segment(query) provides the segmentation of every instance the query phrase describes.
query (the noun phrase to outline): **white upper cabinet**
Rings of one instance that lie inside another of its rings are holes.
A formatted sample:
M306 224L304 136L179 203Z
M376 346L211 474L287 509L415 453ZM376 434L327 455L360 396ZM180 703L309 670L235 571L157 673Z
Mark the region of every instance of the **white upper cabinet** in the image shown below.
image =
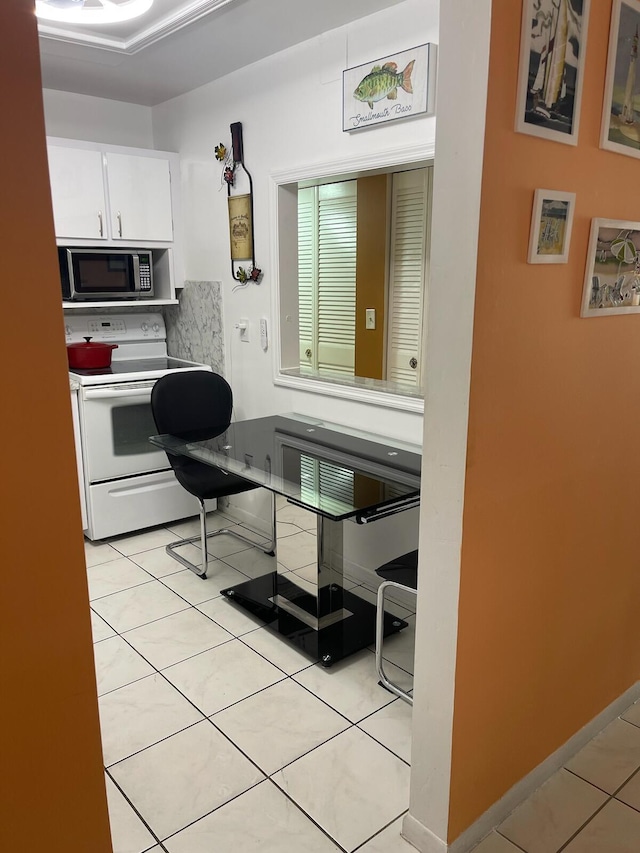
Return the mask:
M53 208L57 243L64 245L90 245L100 241L113 246L122 245L147 247L154 244L173 245L176 239L174 220L179 204L177 193L179 189L179 159L178 154L56 138L48 138L48 154Z
M111 234L114 240L137 241L162 241L169 242L173 240L173 225L170 169L168 160L134 155L107 152L106 157L106 169L109 193Z
M50 177L56 237L101 240L107 239L107 215L102 155L101 151L54 146L49 145L48 152Z

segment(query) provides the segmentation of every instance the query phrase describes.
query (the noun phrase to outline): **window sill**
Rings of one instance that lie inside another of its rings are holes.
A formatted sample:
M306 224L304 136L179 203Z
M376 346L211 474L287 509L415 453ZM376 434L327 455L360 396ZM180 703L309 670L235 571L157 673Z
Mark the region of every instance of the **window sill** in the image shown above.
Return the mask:
M396 409L423 414L424 409L423 391L417 388L413 389L401 384L366 378L342 376L338 377L328 377L297 368L289 368L275 375L274 384L306 392L352 400L376 406Z

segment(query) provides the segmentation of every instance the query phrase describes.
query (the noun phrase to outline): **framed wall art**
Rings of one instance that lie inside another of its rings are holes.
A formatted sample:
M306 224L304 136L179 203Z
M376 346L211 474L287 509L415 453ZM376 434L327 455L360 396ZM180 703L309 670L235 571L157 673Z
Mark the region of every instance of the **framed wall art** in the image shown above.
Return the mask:
M556 264L567 263L568 259L576 194L542 189L536 189L534 199L529 245L528 262L534 264Z
M612 15L606 78L601 140L600 144L601 148L640 158L640 71L638 64L640 29L640 0L614 0Z
M581 317L591 317L640 312L640 222L623 221L604 219L592 219L581 311Z
M577 145L589 9L589 0L523 0L521 39L515 131L573 145Z
M348 69L343 72L343 131L353 131L399 119L409 118L418 115L433 114L435 93L436 45L426 44Z

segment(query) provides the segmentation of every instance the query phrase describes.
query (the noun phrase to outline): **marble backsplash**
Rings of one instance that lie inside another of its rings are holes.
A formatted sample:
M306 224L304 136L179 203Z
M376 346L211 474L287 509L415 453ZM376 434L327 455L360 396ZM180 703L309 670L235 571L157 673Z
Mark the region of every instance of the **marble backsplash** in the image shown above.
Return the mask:
M224 375L224 345L221 288L220 282L204 281L185 281L183 289L179 293L179 305L165 307L163 312L167 329L167 344L169 355L210 365L215 372Z

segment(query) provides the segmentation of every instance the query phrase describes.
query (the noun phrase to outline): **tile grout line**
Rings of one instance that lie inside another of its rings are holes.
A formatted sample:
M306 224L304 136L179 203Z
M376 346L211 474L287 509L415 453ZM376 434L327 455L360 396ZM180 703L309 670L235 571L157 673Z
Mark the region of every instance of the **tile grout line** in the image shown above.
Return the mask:
M564 767L563 769L605 794L607 798L580 827L559 847L556 853L561 853L594 819L612 800L616 799L615 795L640 771L639 767L611 794L568 768ZM615 800L623 805L629 805L619 800Z
M354 728L357 728L363 734L367 737L371 739L385 749L392 755L399 760L403 762L406 766L411 767L411 762L403 758L396 753L388 746L380 741L368 732L360 728L359 724L354 724Z
M634 777L639 776L640 778L640 768L639 766L624 783L616 790L612 796L615 799L635 811L640 813L640 808L630 805L628 802L618 799L617 795L629 784Z
M266 777L254 783L244 790L240 792L214 808L202 815L190 821L186 824L163 838L160 843L162 844L202 820L209 817L226 806L235 801L250 791L269 780Z
M274 786L278 792L285 796L294 806L299 811L326 837L337 846L341 853L349 853L349 851L332 836L310 815L305 811L303 807L294 800L284 789L279 786L269 777L268 782Z
M515 847L515 848L523 853L527 853L527 851L522 847L507 836L500 832L499 828L494 828L495 833L503 838ZM491 833L490 832L485 838L491 838ZM473 853L473 851L470 852Z
M120 793L140 820L150 833L154 839L156 844L161 844L158 834L154 831L126 793L109 771L105 766L104 771L108 776L112 783Z
M395 817L379 830L356 847L350 853L356 853L360 850L367 844L387 829L396 821L408 813L408 809L406 809ZM412 846L407 841L407 845Z

